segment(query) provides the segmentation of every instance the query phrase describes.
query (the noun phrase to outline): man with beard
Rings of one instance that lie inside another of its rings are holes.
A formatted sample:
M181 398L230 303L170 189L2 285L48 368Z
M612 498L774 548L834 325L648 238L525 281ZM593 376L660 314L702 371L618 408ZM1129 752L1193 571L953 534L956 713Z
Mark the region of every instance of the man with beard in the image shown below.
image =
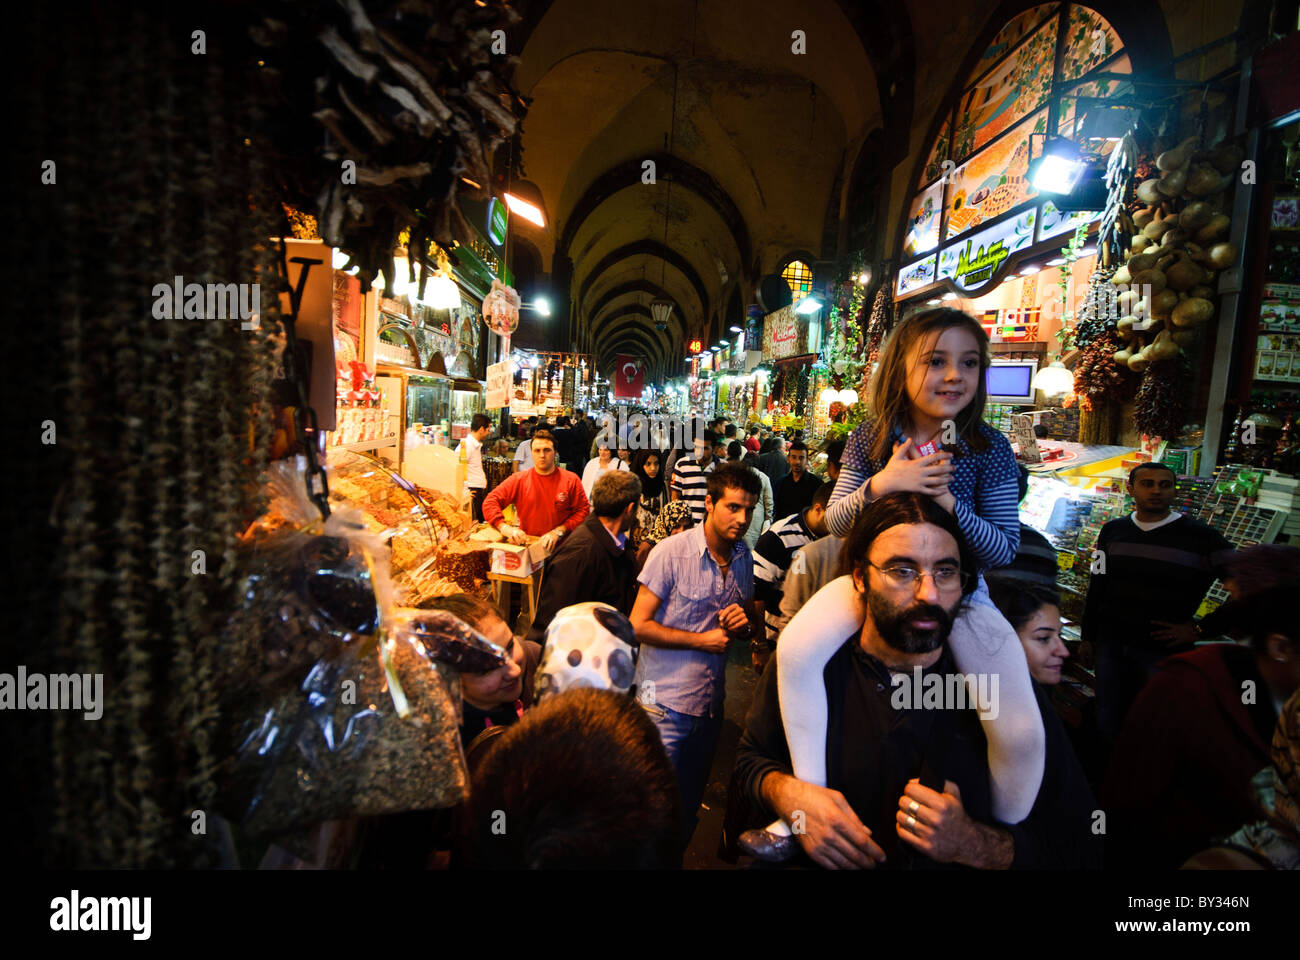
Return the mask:
M736 781L762 823L778 815L791 825L800 848L818 865L831 869L875 868L929 869L958 866L981 869L1098 867L1101 859L1100 838L1092 831L1093 798L1054 709L1040 689L1036 693L1046 733L1046 765L1041 789L1028 819L1012 827L993 819L987 745L974 703L965 694L940 705L918 695L899 697L895 687L905 682L956 690L948 678L957 671L946 640L958 608L976 588L975 561L952 515L926 495L895 492L872 503L860 517L844 547L845 571L851 574L870 611L860 631L849 637L824 670L828 707L826 789L793 777L778 700L778 664L772 663L761 677L737 752Z

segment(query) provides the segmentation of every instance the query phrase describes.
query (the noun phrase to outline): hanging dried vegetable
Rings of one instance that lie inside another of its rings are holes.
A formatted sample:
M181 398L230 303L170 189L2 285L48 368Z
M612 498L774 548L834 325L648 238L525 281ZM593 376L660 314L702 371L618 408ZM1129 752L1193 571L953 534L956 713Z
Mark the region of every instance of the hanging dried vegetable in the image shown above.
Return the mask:
M430 240L450 249L455 241L468 244L475 235L458 209L458 196L487 199L493 174L493 156L499 145L516 138L525 104L508 82L517 58L504 54L504 29L519 18L502 0L433 2L426 0L320 3L262 0L250 32L264 65L258 74L274 105L257 146L277 157L285 201L316 214L322 239L350 254L364 286L382 269L390 291L394 273L392 253L404 228L410 230L409 280L416 281L414 259L426 257ZM518 149L512 150L513 175L520 173ZM419 296L428 271L421 271Z
M1190 381L1190 366L1182 358L1152 361L1147 367L1136 395L1133 414L1139 433L1172 441L1177 437L1184 423L1185 400L1184 384Z
M1134 378L1119 368L1114 359L1114 354L1119 347L1119 338L1113 333L1105 333L1083 349L1074 369L1074 388L1082 410L1091 411L1098 402L1121 402L1131 393Z
M218 14L206 20L206 56L191 53L189 10L171 17L155 8L102 9L75 3L23 10L13 45L33 88L19 93L15 138L37 157L57 157L57 183L44 188L21 219L35 228L18 252L20 274L42 281L51 303L44 323L15 334L14 354L31 358L38 387L25 403L57 426L57 440L38 457L42 487L12 505L16 514L41 518L40 546L23 558L47 581L40 591L20 592L45 621L39 631L17 626L15 633L39 637L39 661L49 672L103 675L97 720L66 710L23 719L49 727L32 733L24 788L51 824L34 824L47 866L86 868L189 867L213 862L203 834L190 831L195 812L214 810L220 725L216 670L248 636L221 639L218 617L232 606L238 583L234 560L239 533L257 508L259 477L271 445L268 394L279 318L270 237L283 233L282 215L265 156L244 146L260 110L247 75L244 26ZM260 326L245 330L240 318L197 316L161 308L153 289L180 276L185 284L261 284Z
M1072 331L1072 343L1075 348L1082 349L1092 344L1100 337L1115 330L1117 315L1116 290L1109 280L1109 272L1098 269L1091 274L1087 290L1077 313L1077 320Z

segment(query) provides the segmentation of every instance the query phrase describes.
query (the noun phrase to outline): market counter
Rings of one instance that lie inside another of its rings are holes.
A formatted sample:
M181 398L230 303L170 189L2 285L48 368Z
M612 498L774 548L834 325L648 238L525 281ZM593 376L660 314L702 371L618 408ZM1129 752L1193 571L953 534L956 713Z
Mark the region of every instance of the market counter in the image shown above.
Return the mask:
M1087 445L1066 441L1047 441L1053 445L1062 447L1066 452L1066 458L1035 464L1025 464L1026 468L1033 474L1054 475L1062 479L1102 476L1112 470L1122 469L1122 461L1136 456L1137 448L1121 445Z

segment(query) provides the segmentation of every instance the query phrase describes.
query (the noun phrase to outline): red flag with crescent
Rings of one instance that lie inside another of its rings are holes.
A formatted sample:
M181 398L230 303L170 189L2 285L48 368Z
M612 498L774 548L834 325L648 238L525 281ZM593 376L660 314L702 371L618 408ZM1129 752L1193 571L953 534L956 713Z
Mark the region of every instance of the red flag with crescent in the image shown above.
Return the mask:
M640 397L644 388L645 361L641 358L624 355L618 355L616 359L614 383L614 394L616 398L636 399Z

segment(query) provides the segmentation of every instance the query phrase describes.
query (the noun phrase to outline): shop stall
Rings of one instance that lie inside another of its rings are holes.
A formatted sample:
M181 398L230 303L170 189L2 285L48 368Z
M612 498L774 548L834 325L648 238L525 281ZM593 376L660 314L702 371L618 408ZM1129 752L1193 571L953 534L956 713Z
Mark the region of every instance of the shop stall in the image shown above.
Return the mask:
M766 393L767 404L759 410L762 421L777 429L805 429L812 424L812 410L818 399L811 391L814 364L822 345L822 330L821 309L808 313L799 313L792 303L768 314L764 317L761 363L770 369L765 384L755 384L756 393Z

